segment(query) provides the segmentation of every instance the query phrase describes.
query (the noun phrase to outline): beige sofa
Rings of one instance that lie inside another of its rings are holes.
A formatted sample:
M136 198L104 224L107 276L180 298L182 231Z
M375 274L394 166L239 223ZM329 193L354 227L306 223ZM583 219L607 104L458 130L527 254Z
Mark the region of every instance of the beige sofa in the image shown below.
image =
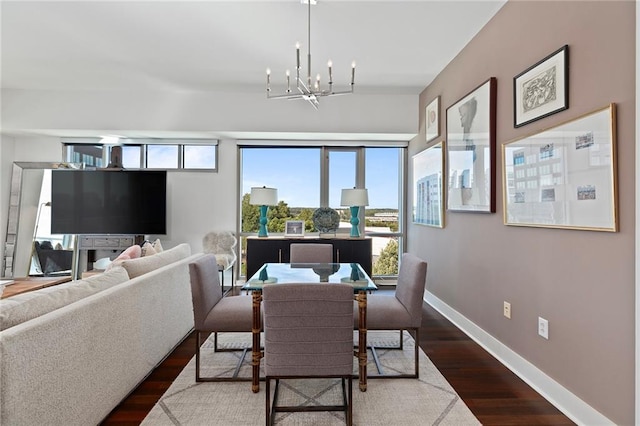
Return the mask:
M128 260L100 275L0 300L0 412L0 425L90 425L99 423L152 371L193 328L193 316L188 263L202 254L191 255L190 245L182 244L151 256Z

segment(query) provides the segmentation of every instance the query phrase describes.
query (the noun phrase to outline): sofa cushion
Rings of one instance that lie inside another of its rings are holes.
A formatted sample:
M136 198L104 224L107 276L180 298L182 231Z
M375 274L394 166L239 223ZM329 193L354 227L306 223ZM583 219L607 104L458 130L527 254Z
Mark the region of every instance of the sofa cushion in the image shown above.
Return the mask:
M81 299L113 286L124 282L129 279L127 272L122 267L116 267L105 273L92 276L87 278L17 295L12 297L0 300L0 330L6 329L60 308Z
M121 263L131 278L134 278L169 264L185 258L191 255L191 249L189 244L185 243L150 256L144 256L137 259L125 260Z

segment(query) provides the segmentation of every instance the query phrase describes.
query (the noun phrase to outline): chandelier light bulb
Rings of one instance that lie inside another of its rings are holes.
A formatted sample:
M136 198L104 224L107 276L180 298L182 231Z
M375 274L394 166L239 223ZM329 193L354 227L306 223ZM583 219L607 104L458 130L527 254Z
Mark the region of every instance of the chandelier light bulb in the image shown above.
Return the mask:
M290 93L290 72L287 68L286 73L286 75L287 89L286 88L287 93Z
M270 74L271 72L270 68L267 68L266 71L267 81L267 85L266 90L268 95L270 91Z
M355 70L356 64L354 60L352 63L351 81L351 86L355 85L354 84L355 74Z

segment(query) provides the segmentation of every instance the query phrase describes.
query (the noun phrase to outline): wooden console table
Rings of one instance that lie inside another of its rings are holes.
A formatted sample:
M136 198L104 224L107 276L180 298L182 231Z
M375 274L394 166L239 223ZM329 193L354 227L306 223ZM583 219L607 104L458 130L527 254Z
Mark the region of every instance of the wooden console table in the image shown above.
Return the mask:
M23 293L40 289L47 287L56 285L71 281L72 280L71 276L62 276L58 277L27 277L7 279L0 279L3 280L9 280L14 282L10 283L5 287L1 297L3 299Z
M247 237L246 260L246 276L251 277L266 263L290 263L290 244L295 243L325 243L333 245L333 263L359 263L368 276L372 276L372 238L294 238L272 237L265 238L255 237Z

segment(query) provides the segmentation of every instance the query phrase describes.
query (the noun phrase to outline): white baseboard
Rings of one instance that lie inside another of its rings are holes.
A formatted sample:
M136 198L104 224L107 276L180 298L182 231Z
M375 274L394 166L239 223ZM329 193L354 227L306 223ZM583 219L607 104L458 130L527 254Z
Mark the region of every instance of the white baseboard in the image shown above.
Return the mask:
M434 295L427 291L425 295L425 301L438 311L461 330L519 377L578 425L614 425L615 423L610 420L565 388L534 365L489 334Z

